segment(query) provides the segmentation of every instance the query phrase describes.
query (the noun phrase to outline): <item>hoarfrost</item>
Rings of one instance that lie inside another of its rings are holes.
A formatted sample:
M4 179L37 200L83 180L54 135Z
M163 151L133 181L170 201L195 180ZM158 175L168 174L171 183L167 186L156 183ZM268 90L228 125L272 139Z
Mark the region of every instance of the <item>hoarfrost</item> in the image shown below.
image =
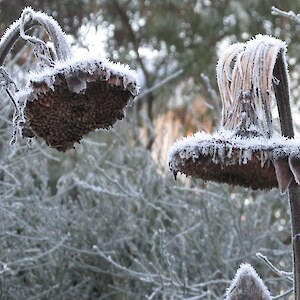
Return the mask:
M273 163L275 172L281 194L284 194L287 190L294 178L297 183L300 184L300 140L288 138L280 135L274 135L268 139L261 136L247 138L239 136L233 135L232 131L222 129L216 132L211 135L204 132L198 132L192 136L184 138L175 142L169 150L168 155L168 161L170 169L173 173L177 173L181 169L180 165L191 158L195 162L202 157L206 157L216 164L221 164L222 168L233 164L242 165L246 164L252 160L254 156L259 159L261 168L268 167ZM178 165L178 154L182 162Z
M217 79L223 105L222 118L222 126L227 129L236 130L240 123L236 120L249 118L247 125L256 131L258 128L258 134L262 134L269 138L273 133L272 118L271 114L270 103L275 97L272 87L273 81L277 79L273 77L273 71L278 55L282 55L286 73L288 73L287 66L285 60L286 44L281 40L265 35L257 35L255 38L245 43L238 43L230 46L220 59L217 65ZM248 115L243 114L248 110ZM244 105L248 106L246 111Z
M8 29L7 28L4 34L1 38L0 43L0 56L2 60L0 63L2 65L4 61L5 56L4 54L8 52L13 46L15 42L16 39L12 39L12 37L17 36L18 38L21 21L20 19L10 25Z
M227 291L226 298L225 300L235 300L242 299L255 300L259 299L264 300L271 300L272 298L269 291L262 280L257 273L253 267L249 264L241 264L240 268L238 269L232 282L230 286Z
M55 76L59 73L63 74L66 78L70 77L74 77L74 74L79 71L83 71L88 73L92 75L95 70L99 67L103 72L103 80L108 81L112 76L121 77L123 81L123 89L128 88L133 96L137 95L139 91L139 79L136 71L132 70L128 65L117 63L110 61L106 58L87 54L83 56L81 52L73 53L73 56L68 59L64 61L56 61L54 66L51 68L46 68L36 72L31 72L29 76L29 83L38 82L49 81L49 78L52 78L52 82L46 82L49 87L53 86ZM78 93L83 91L85 87L85 84L80 84L78 89L73 90Z
M169 150L168 155L168 161L171 163L175 154L184 152L186 158L190 157L199 158L200 154L207 156L210 152L212 156L217 157L222 161L225 155L229 158L231 157L233 148L238 148L242 150L241 155L241 161L247 159L251 159L251 155L256 151L272 151L272 157L276 159L280 157L287 157L292 154L295 158L300 159L300 141L296 139L292 139L278 135L275 135L268 139L260 136L256 137L246 138L239 136L233 135L232 131L222 129L212 134L209 134L205 132L198 132L191 136L182 138L174 143ZM261 158L262 162L265 158Z

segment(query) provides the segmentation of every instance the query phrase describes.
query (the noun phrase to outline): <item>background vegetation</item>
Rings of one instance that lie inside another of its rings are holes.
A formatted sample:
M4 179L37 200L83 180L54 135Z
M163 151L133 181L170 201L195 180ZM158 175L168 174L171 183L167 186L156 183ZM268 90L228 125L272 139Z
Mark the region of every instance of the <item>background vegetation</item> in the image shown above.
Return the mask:
M0 95L0 290L2 299L222 299L240 262L251 262L274 296L291 288L291 284L280 278L254 256L258 251L267 256L280 270L292 271L292 260L287 196L281 197L278 191L254 191L198 181L181 177L175 182L168 172L165 159L168 146L178 137L201 129L212 130L217 126L220 115L220 102L216 93L215 66L219 54L225 46L233 42L246 40L258 33L271 34L288 42L292 93L295 110L298 111L300 26L288 19L271 15L271 6L300 13L300 2L291 0L281 1L190 0L182 1L135 0L19 1L2 0L0 4L1 28L2 34L8 25L20 16L22 9L27 5L40 9L55 17L67 33L73 36L72 43L87 47L86 33L88 29L103 30L108 34L104 49L110 59L127 63L138 70L142 84L142 93L132 108L128 109L126 119L119 123L109 132L99 131L88 136L72 151L62 154L48 148L40 141L34 142L31 149L20 138L15 146L10 147L12 108L4 93ZM34 60L27 48L21 43L16 46L5 65L22 84L26 78L26 74L34 68Z

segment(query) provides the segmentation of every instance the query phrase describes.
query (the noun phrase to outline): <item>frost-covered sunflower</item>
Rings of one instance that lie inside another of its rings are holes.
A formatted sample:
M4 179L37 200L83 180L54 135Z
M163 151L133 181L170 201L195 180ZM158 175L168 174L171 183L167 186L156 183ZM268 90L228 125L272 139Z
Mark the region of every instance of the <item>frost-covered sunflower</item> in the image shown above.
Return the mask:
M245 43L232 44L222 55L217 66L217 79L223 105L221 127L212 135L202 132L197 132L194 136L185 138L176 142L169 151L169 166L175 177L178 172L205 180L238 185L255 189L267 189L278 186L283 194L290 185L300 184L300 144L298 140L274 133L271 104L275 100L280 101L276 92L280 89L288 90L288 72L285 60L286 46L284 42L269 36L259 35ZM274 69L279 64L282 71L281 78L274 77Z
M15 93L9 93L15 106L14 124L24 137L42 137L49 146L61 151L65 151L74 147L74 143L79 141L86 134L97 129L109 129L118 120L124 119L124 109L134 98L138 92L138 83L137 74L127 66L119 63L114 63L103 57L98 57L87 54L83 56L72 52L66 41L66 37L58 23L51 17L43 13L34 11L30 8L25 8L19 20L12 24L0 41L0 47L7 48L7 45L12 45L17 33L25 40L35 45L35 53L39 63L39 69L29 73L27 86L20 90L16 89ZM47 32L55 48L52 53L44 41L27 34L27 30L36 25L42 26Z

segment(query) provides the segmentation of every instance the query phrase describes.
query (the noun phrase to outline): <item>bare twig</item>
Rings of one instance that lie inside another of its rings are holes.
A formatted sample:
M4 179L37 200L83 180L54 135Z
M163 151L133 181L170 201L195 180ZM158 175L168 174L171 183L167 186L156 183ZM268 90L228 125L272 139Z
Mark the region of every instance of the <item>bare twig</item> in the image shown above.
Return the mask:
M277 7L273 6L271 11L272 15L274 15L283 16L291 19L296 22L300 24L300 14L296 14L292 11L287 12L279 9Z
M175 72L175 73L168 76L163 80L151 87L147 89L141 93L135 98L135 102L141 101L144 97L145 96L151 93L152 93L169 82L170 81L176 78L182 74L183 74L183 69L181 69Z

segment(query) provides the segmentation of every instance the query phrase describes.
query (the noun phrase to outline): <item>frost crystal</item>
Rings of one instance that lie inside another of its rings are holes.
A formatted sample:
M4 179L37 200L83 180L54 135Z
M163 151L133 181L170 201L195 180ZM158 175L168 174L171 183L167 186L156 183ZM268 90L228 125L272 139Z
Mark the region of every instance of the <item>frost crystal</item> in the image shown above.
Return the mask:
M227 291L227 295L225 300L240 300L244 299L251 300L271 300L272 298L269 291L264 284L262 280L258 275L254 268L249 264L242 264L237 271L235 276L228 290Z
M300 142L280 136L274 134L271 111L271 103L275 96L273 84L278 84L278 78L274 78L273 72L278 56L283 65L283 69L287 75L285 58L286 46L284 42L269 36L258 35L253 39L245 43L238 43L230 46L220 59L217 65L217 78L223 106L221 128L211 135L201 132L177 142L170 148L168 158L169 166L175 177L178 172L203 179L258 189L267 189L278 186L281 192L285 193L289 186L299 184L300 180Z

